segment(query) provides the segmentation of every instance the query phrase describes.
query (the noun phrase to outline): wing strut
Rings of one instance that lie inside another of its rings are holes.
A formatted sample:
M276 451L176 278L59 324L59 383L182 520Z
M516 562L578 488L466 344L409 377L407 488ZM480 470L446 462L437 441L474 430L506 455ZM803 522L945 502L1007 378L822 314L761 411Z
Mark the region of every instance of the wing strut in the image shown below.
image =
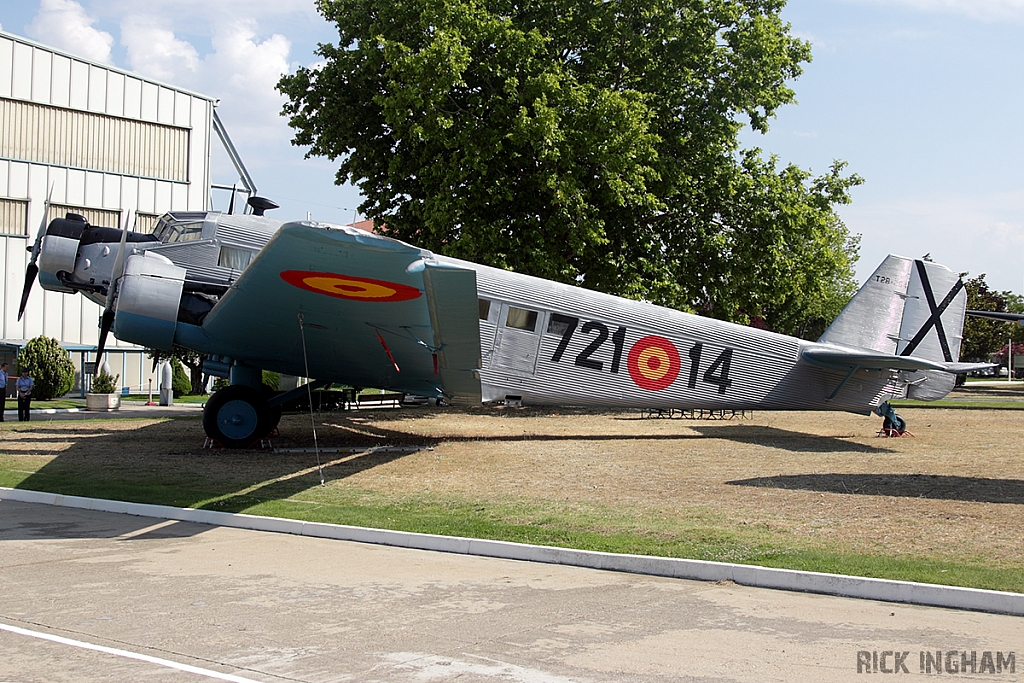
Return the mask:
M309 401L310 416L317 462L321 487L325 484L318 443L313 412L313 406L311 393L312 389L310 383L307 383L307 394ZM304 365L306 377L309 380L309 370L305 336L304 333L304 316L301 310L298 314L298 320L303 351Z

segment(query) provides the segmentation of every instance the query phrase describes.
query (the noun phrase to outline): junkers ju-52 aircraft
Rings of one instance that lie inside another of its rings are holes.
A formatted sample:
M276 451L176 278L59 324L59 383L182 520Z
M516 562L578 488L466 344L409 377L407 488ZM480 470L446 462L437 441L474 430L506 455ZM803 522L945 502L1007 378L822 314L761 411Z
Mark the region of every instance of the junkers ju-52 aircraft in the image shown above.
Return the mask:
M466 406L504 399L530 404L724 409L873 411L886 418L886 426L901 435L907 427L888 402L893 398L939 399L953 389L956 374L981 366L957 362L967 297L960 276L939 264L889 255L816 343L449 258L387 237L344 226L313 222L281 222L262 215L274 203L253 197L253 214L171 212L162 217L153 235L91 225L72 213L40 226L26 280L22 309L37 274L44 289L80 293L103 305L99 357L110 330L120 339L162 351L179 345L207 355L204 372L230 379L206 404L203 424L208 435L228 447L246 447L273 430L289 393L268 398L260 389L263 369L312 379L314 387L334 382L391 389Z

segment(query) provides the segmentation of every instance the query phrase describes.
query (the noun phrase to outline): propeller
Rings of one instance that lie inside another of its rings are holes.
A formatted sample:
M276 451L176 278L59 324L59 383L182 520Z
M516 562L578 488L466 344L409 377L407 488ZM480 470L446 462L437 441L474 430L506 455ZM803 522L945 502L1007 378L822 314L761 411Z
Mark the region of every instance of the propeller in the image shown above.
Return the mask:
M116 296L117 285L123 274L125 263L125 248L130 225L134 227L135 213L129 209L125 218L125 222L117 252L111 271L111 277L107 292L105 306L100 321L100 331L97 349L97 355L94 367L94 375L100 372L104 351L106 339L114 321L115 314L114 307Z
M33 285L37 277L39 269L36 262L37 262L41 246L41 242L45 234L47 218L53 190L53 185L51 184L46 201L45 201L43 214L36 239L31 249L31 256L29 265L26 269L25 280L18 316L18 322L22 319Z

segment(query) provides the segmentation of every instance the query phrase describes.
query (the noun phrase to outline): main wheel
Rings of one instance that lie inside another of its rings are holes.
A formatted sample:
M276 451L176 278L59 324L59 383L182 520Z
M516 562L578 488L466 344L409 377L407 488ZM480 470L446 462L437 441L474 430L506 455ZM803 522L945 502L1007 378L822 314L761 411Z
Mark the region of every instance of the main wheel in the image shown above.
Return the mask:
M203 415L203 424L206 434L227 448L244 448L265 437L273 428L271 412L261 392L245 385L232 385L220 390L213 395L207 403Z

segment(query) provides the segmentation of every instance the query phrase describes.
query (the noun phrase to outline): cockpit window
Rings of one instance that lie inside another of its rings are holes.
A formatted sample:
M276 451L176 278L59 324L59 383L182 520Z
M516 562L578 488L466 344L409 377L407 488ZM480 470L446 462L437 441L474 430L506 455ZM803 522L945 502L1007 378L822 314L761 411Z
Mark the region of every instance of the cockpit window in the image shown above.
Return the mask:
M166 215L161 221L161 225L158 229L158 236L163 243L177 243L198 240L202 237L203 221L183 223L166 223Z

